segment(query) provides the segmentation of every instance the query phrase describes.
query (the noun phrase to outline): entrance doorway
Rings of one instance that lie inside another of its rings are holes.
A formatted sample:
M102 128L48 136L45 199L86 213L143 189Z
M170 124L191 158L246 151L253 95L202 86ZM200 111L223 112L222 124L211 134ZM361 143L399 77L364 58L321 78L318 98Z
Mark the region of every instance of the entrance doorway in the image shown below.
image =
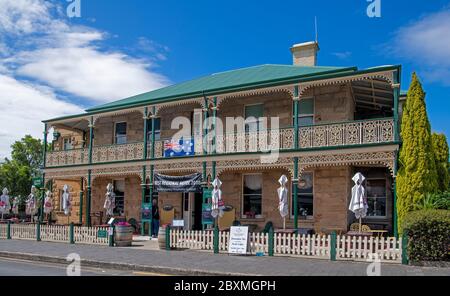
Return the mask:
M195 230L202 230L202 211L203 197L202 193L194 193L193 202L192 214L193 224L192 229Z

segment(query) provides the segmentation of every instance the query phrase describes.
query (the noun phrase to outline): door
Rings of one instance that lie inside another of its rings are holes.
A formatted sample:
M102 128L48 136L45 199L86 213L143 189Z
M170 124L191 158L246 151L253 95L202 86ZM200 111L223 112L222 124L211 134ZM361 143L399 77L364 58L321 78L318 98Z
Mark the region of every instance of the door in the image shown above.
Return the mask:
M184 230L190 230L192 226L191 223L192 219L191 218L191 194L186 192L187 193L182 193L182 197L183 203L182 202L183 209Z
M202 214L203 198L203 194L201 193L194 193L193 196L193 205L192 218L193 224L192 229L195 230L202 230Z

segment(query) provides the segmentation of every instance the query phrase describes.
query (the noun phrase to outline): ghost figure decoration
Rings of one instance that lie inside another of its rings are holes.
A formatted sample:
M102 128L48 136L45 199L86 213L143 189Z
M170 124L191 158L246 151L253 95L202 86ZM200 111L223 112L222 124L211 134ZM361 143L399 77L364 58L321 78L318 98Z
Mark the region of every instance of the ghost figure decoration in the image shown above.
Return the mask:
M20 195L19 197L15 197L13 200L12 211L14 215L18 215L19 213L19 209Z
M31 192L27 198L26 203L26 214L32 216L34 216L35 215L37 210L36 203L36 190L37 190L35 186L32 186L31 188Z
M368 208L367 200L366 195L366 191L363 185L365 178L362 174L357 172L352 179L356 185L352 189L352 196L351 201L349 206L349 210L352 211L357 219L361 219L366 217Z
M288 178L284 175L282 175L278 181L281 186L277 190L279 201L279 209L280 215L284 218L289 215L288 214L288 191L286 187L286 183L288 182Z
M222 183L217 177L212 183L213 186L212 197L211 215L215 218L224 216L223 215L224 203L222 199L222 192L220 188L222 184Z
M68 185L64 185L63 187L62 204L64 212L64 213L66 216L70 215L71 210L72 206L70 198L69 187Z
M46 214L50 214L53 210L53 205L52 194L49 190L48 192L47 190L44 202L44 213Z
M115 206L115 197L114 188L112 184L110 182L107 186L107 192L105 197L104 208L106 211L106 215L108 216L112 216L115 214L113 213Z
M9 198L7 187L3 189L3 193L0 197L0 212L2 216L2 220L3 218L4 213L8 214L11 208Z

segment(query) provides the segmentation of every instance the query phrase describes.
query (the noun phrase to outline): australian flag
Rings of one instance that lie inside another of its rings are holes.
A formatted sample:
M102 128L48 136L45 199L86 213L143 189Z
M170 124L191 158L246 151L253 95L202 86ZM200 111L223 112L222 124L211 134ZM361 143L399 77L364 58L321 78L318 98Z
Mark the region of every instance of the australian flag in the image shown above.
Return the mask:
M186 139L182 138L177 141L178 140L168 140L164 142L164 157L166 158L184 156L191 156L195 154L194 144L194 140L192 139Z

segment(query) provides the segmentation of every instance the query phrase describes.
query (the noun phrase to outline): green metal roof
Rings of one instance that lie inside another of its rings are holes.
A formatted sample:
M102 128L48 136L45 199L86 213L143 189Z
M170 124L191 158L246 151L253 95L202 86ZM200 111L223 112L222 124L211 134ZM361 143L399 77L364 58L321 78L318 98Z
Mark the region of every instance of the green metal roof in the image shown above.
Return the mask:
M149 92L91 108L85 111L90 112L96 112L119 108L136 106L148 103L178 99L189 98L206 95L210 95L215 92L238 89L243 89L247 87L253 87L267 83L274 83L278 81L283 81L295 78L302 78L318 76L326 74L345 72L352 72L357 70L356 68L332 67L327 67L319 66L311 67L287 65L261 65L218 73L185 82L166 87Z

